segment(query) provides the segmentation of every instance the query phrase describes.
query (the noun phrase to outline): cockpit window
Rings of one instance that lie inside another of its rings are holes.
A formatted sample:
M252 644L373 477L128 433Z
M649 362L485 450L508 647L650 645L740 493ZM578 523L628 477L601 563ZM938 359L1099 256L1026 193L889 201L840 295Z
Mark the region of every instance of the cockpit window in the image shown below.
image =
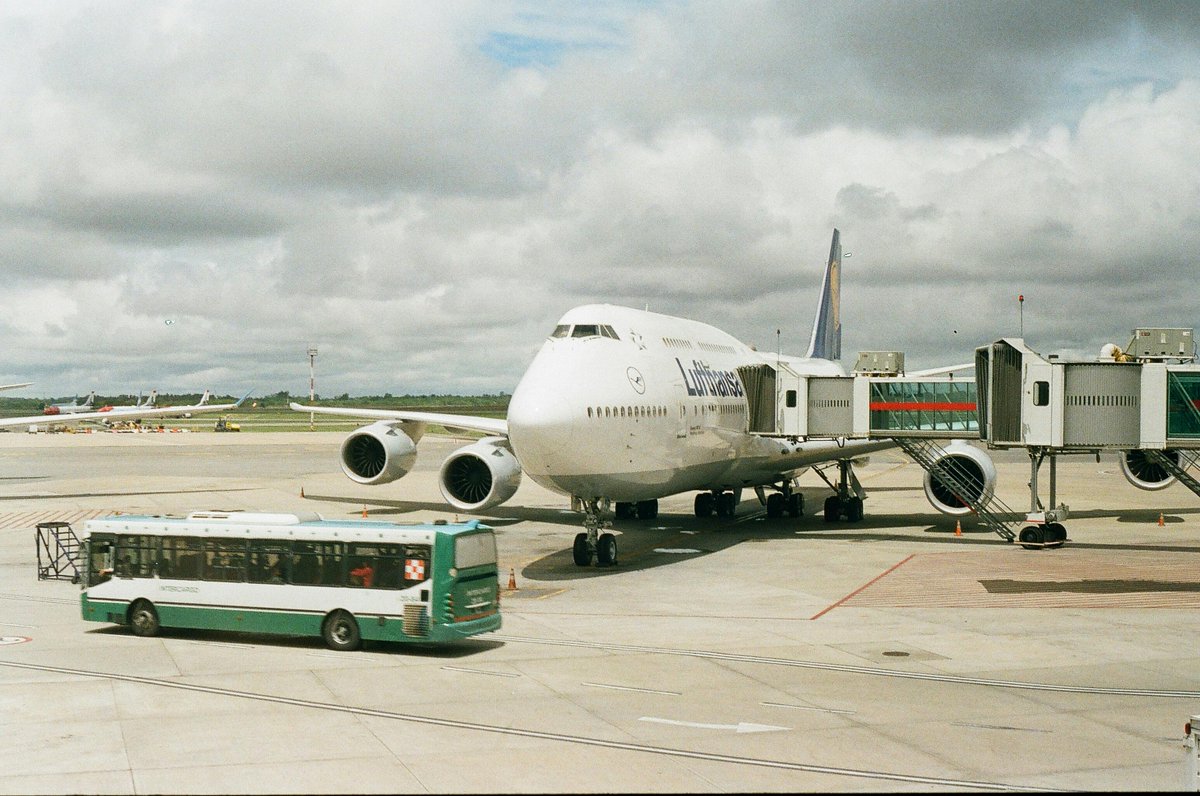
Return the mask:
M599 326L592 324L576 324L573 329L571 335L574 338L590 337L599 336Z
M620 340L614 329L609 325L603 325L600 327L601 335L616 340Z
M570 332L570 325L558 324L551 335L551 338L561 338L568 337Z

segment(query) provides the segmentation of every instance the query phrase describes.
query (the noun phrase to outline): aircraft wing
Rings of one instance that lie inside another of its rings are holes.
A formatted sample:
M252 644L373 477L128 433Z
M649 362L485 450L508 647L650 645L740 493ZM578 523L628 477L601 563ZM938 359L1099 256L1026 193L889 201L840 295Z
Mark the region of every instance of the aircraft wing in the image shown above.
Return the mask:
M20 383L18 384L0 385L0 391L22 388L23 387L31 386L33 383Z
M936 368L907 372L905 375L912 377L921 377L951 374L956 372L975 369L974 363L968 363L952 366L947 366Z
M293 411L333 415L365 419L384 420L442 425L448 428L472 430L499 436L508 436L507 420L499 418L487 418L475 416L402 410L385 410L307 406L292 401L289 406Z
M112 411L99 411L76 413L65 415L39 415L27 417L8 418L0 419L0 429L9 428L25 428L36 425L56 425L87 421L111 419L115 416L123 420L129 420L160 417L174 417L186 412L192 414L205 412L224 411L238 408L249 396L249 392L235 403L146 408L120 412L115 415Z

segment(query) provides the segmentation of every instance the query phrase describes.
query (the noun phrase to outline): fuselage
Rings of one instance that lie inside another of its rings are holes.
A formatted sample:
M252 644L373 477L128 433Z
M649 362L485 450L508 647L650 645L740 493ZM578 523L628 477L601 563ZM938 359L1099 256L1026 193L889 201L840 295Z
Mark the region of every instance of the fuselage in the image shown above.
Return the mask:
M845 450L834 441L807 441L764 436L748 432L750 408L738 368L784 363L803 376L842 376L846 373L837 362L764 354L709 324L613 305L587 305L570 310L563 316L514 391L508 411L509 440L525 474L546 488L581 497L606 497L616 501L649 500L690 490L732 489L773 483L814 463L862 453Z

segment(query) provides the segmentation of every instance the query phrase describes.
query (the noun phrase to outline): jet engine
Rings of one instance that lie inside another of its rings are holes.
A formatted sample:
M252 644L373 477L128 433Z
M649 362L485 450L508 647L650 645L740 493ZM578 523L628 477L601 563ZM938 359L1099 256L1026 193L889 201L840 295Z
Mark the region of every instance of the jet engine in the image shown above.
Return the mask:
M341 448L342 471L352 480L363 485L381 485L397 480L410 472L416 460L417 450L415 441L403 431L400 424L393 421L380 421L355 431L343 441Z
M451 454L442 465L439 476L440 489L445 500L454 508L461 511L472 511L483 510L502 503L510 499L519 487L521 479L521 469L506 440L500 437L486 437Z
M937 476L943 472L958 482L970 493L964 496L974 501L986 500L992 495L996 481L996 470L990 457L983 451L961 440L953 440L937 457L933 471L926 471L924 487L927 498L934 507L943 513L951 515L966 515L973 511Z
M1159 464L1148 456L1144 451L1136 449L1126 450L1121 456L1120 461L1122 474L1131 484L1140 489L1151 491L1161 490L1171 485L1176 479ZM1180 453L1176 450L1162 450L1161 454L1173 460L1176 464L1180 464Z

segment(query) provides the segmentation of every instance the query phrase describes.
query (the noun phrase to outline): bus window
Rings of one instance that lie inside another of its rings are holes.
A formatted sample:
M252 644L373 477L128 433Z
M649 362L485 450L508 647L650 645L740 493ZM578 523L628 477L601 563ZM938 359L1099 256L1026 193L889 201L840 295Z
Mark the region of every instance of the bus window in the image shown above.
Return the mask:
M106 536L94 535L90 538L88 550L88 562L87 585L94 585L108 581L112 576L114 560L114 539Z
M123 578L151 576L157 556L158 541L157 537L138 535L121 535L118 539L114 569L115 575Z
M290 569L290 549L286 542L277 542L262 540L249 540L249 563L247 574L250 583L283 583L288 580Z
M334 586L343 585L345 581L342 564L345 545L337 542L297 542L292 549L292 583L307 585L325 585Z
M224 540L210 539L206 545L204 579L215 581L242 582L246 580L245 564L246 552L246 540Z
M494 565L497 560L497 554L494 533L476 533L478 534L462 535L455 538L455 561L454 565L460 569L466 569L487 564Z
M203 551L203 540L191 537L163 537L161 558L159 568L160 577L168 577L174 579L199 579L201 575L201 566Z

